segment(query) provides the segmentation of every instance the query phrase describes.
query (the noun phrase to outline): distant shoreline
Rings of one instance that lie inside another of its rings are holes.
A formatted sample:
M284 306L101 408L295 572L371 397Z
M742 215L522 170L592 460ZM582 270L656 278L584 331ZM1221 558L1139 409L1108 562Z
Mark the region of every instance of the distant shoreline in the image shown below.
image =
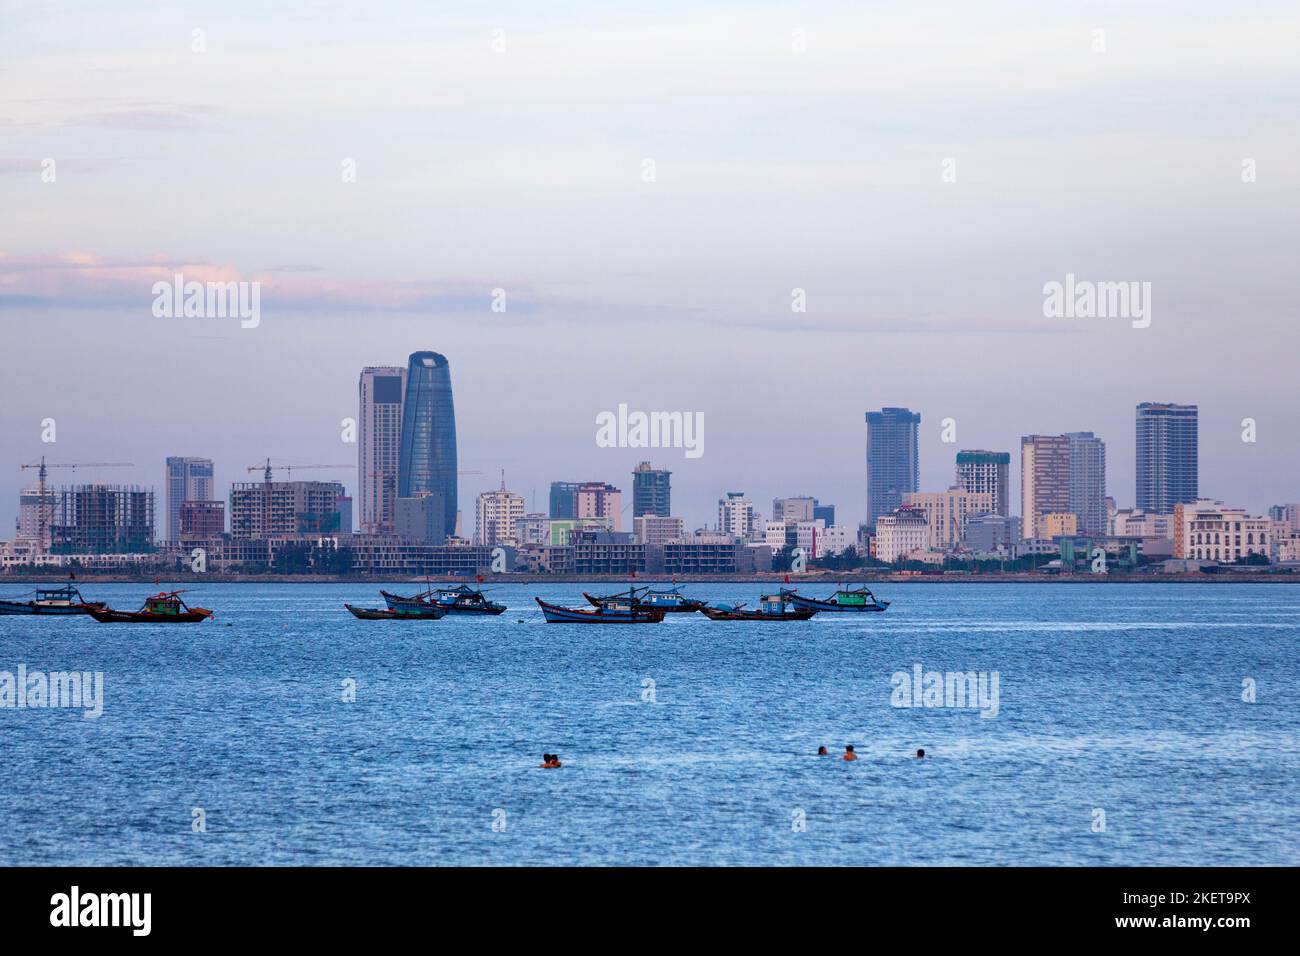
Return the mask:
M1300 584L1300 574L1244 572L1163 574L1078 574L1052 575L1026 573L945 574L941 575L855 574L788 575L789 586L833 587L842 584L996 584L1001 583L1098 585L1128 583L1156 584L1247 583ZM83 586L101 583L178 584L189 587L205 584L400 584L425 585L427 578L404 576L233 574L213 573L177 576L80 573L74 580ZM595 575L589 576L518 574L483 575L483 584L497 586L508 584L605 584L645 586L686 585L717 583L786 584L787 576L781 573L757 574L678 575L675 577L643 574L631 579L624 575ZM35 576L0 574L0 586L32 586L61 585L69 582L68 576ZM430 576L427 581L433 585L478 583L470 576Z

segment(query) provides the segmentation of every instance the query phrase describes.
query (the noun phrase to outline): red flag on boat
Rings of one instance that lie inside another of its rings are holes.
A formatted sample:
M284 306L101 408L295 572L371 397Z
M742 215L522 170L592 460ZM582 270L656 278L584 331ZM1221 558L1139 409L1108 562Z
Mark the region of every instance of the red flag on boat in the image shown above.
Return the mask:
M790 583L790 579L788 574L787 574L785 575L784 576L784 583L788 584Z
M484 582L484 577L480 574L476 574L476 579L477 583L481 583L480 584Z

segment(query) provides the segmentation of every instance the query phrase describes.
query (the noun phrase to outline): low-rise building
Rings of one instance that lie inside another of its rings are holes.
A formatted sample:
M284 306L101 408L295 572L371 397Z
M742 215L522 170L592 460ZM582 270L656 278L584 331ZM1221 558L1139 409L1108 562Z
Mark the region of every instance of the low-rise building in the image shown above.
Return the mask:
M1200 498L1196 502L1175 504L1175 558L1214 561L1229 564L1255 554L1268 558L1270 554L1271 521L1267 518L1248 516L1243 509L1226 507L1221 501Z
M912 492L904 495L904 504L925 511L930 530L929 547L938 550L953 550L963 545L968 519L976 515L995 511L995 495L986 491L971 491L959 486L954 486L942 492Z
M1010 551L1015 544L1021 540L1021 523L1018 516L1007 516L995 513L988 513L973 516L969 518L966 525L965 546L972 551L987 552Z
M877 518L875 533L876 559L886 563L895 563L911 552L930 550L930 522L925 511L918 508L902 507Z
M1072 537L1078 534L1078 515L1071 512L1048 512L1039 515L1037 528L1039 538L1054 539L1067 536Z

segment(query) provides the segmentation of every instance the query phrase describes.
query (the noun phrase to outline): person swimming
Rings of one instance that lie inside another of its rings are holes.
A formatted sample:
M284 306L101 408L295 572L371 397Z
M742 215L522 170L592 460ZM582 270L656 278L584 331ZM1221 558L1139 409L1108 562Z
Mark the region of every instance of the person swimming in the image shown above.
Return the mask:
M557 754L543 753L543 762L539 767L543 769L552 769L561 767L562 765Z
M919 748L916 752L916 759L923 759L926 757L926 753L923 748Z
M817 756L822 756L829 755L829 752L824 744L818 747Z
M558 755L559 754L551 754L551 759L550 768L561 768L562 764Z
M846 745L845 751L842 759L846 761L853 761L858 759L853 745Z

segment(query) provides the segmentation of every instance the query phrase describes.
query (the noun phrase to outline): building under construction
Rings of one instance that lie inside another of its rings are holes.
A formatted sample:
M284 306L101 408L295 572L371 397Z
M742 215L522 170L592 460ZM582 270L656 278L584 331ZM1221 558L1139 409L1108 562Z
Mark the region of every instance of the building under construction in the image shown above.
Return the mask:
M54 496L48 531L51 551L57 554L98 554L147 552L153 550L155 507L154 490L137 486L123 486L95 483L62 488Z
M351 502L342 484L337 482L298 481L268 482L234 483L230 495L230 534L236 539L261 539L290 535L351 532Z

